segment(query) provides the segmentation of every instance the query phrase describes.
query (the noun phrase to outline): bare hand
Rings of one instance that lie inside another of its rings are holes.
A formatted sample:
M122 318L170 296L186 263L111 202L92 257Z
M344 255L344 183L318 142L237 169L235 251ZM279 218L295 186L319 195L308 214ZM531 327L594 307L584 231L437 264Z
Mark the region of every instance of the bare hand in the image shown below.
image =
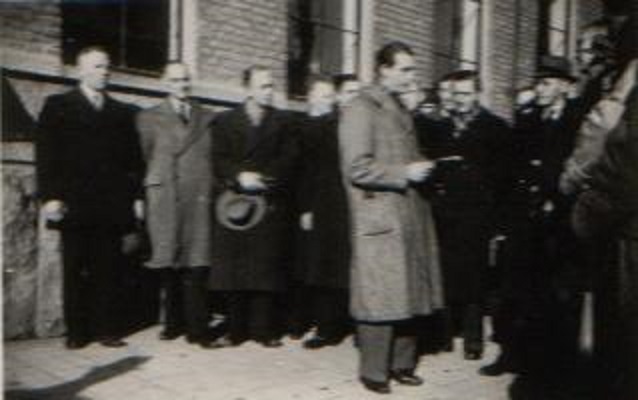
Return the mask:
M49 221L58 222L64 218L64 214L68 211L65 205L62 201L58 200L50 200L45 203L42 209L44 214L44 218Z
M307 231L311 231L313 228L313 213L309 212L308 212L301 214L300 221L300 226L302 230Z
M143 200L137 200L136 199L133 205L133 209L135 217L137 220L141 221L145 219L145 205Z
M431 171L434 166L434 163L430 161L419 161L407 165L407 178L412 182L423 182L429 175Z
M240 173L237 178L239 184L243 190L250 191L261 191L267 188L264 182L261 174L254 172L245 171Z

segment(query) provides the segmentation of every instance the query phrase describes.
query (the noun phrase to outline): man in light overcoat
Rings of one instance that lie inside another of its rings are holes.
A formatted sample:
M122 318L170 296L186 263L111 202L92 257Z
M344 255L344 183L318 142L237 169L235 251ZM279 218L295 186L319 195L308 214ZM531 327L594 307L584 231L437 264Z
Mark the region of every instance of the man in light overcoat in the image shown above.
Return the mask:
M416 334L409 329L411 320L417 316L430 314L442 306L442 291L434 226L429 206L417 192L415 186L426 180L433 166L432 162L424 160L419 154L411 115L397 97L413 85L415 77L414 55L411 49L403 43L390 43L377 53L378 84L365 89L342 110L339 132L343 172L347 190L351 215L352 252L351 279L351 314L356 321L360 355L360 379L366 389L379 393L390 393L389 378L406 385L420 385L423 381L414 373L417 365Z
M165 317L163 330L160 334L161 340L172 340L186 333L187 340L204 348L212 348L211 343L207 336L207 278L211 261L211 194L213 185L211 155L211 134L209 128L213 115L188 97L190 93L190 72L183 63L168 63L163 78L169 89L169 94L165 101L150 109L140 112L137 119L137 126L140 132L143 155L147 165L144 183L147 205L147 224L153 253L145 265L160 271L164 297Z

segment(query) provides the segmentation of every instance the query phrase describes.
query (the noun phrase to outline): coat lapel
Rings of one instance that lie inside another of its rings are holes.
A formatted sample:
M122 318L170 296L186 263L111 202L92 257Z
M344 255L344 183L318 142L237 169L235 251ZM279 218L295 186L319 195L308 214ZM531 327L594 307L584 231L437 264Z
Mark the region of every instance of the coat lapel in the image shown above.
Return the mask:
M372 97L379 103L381 108L387 111L391 117L397 124L403 128L406 133L411 131L413 126L412 123L412 118L409 112L402 108L398 103L387 91L380 87L376 87L371 90Z
M277 130L272 128L275 121L273 109L267 109L259 126L253 126L243 106L241 108L241 123L240 128L242 133L244 153L244 157L248 158ZM251 144L247 144L246 137L249 129L255 129L257 137L255 141Z
M173 147L174 154L178 154L182 151L183 145L188 135L188 126L184 124L173 108L168 99L160 105L159 109L161 113L164 125L166 125L168 134L172 136L173 143L176 143Z

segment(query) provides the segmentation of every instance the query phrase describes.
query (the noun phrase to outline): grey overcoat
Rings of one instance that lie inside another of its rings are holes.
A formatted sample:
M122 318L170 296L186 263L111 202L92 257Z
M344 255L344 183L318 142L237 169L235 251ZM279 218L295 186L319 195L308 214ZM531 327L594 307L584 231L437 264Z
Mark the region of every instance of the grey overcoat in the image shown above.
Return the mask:
M137 126L140 133L143 156L146 162L146 172L143 184L145 188L147 209L147 225L152 248L152 255L146 266L158 268L171 266L180 267L211 266L211 209L213 181L211 155L211 135L209 127L213 114L192 102L191 115L188 123L184 123L176 113L169 102L166 101L157 106L140 112L137 118Z
M356 320L373 322L398 320L429 314L443 305L442 286L434 223L429 205L409 183L406 177L406 164L423 159L418 152L412 117L381 87L372 87L365 90L342 111L339 133L343 172L347 187L351 218L352 249L351 282L351 313Z

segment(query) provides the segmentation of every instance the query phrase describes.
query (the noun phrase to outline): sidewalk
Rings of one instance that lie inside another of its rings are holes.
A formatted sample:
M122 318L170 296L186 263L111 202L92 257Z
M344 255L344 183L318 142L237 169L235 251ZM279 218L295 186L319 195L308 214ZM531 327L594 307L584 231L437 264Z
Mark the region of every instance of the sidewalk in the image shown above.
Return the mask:
M489 345L483 361L464 361L458 352L427 356L421 359L419 374L425 378L426 384L420 387L393 386L391 395L377 395L363 389L356 379L357 354L350 338L339 346L312 351L301 349L300 342L287 339L283 348L265 349L250 341L238 348L206 350L187 344L181 339L171 342L157 341L158 327L153 327L127 338L129 346L122 349L107 349L95 344L81 350L69 351L64 348L62 339L36 340L5 343L5 398L25 400L225 400L332 400L389 398L399 400L504 400L509 398L508 389L513 377L485 378L475 373L480 366L493 360L496 350L493 345Z

